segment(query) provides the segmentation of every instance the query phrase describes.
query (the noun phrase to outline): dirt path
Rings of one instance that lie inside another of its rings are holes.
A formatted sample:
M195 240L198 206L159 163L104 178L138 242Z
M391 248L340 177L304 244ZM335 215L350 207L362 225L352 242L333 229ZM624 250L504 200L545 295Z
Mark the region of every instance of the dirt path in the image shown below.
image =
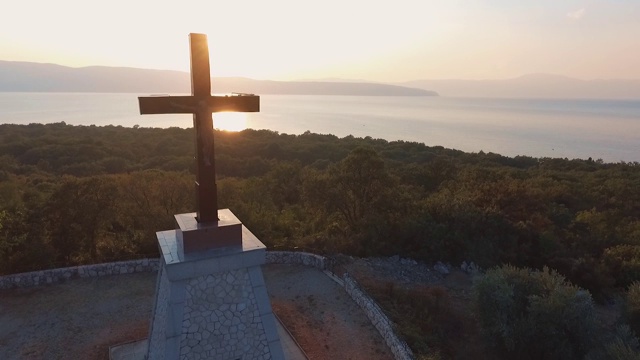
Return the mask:
M382 338L363 312L341 287L323 273L313 268L295 265L267 265L264 269L264 275L273 309L307 354L311 360L320 359L393 359L389 349L384 343Z
M107 359L109 346L146 337L154 298L156 273L120 275L91 279L78 279L62 284L31 288L0 291L0 360L23 359ZM275 312L282 320L311 359L392 359L390 353L373 327L360 309L341 288L320 271L310 267L282 265L264 266L264 275Z

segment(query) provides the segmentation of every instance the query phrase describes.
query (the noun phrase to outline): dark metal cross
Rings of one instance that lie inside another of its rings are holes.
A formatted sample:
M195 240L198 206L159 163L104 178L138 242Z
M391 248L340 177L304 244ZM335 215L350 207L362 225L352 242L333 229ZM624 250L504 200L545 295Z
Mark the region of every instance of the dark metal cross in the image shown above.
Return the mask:
M197 219L199 223L218 222L217 188L216 181L214 147L213 123L212 112L259 112L259 96L248 94L244 94L229 96L211 96L211 88L209 54L206 34L190 34L191 74L192 96L165 96L139 97L140 114L164 114L189 113L193 114L193 122L195 131L196 155L197 168L196 173L196 189Z

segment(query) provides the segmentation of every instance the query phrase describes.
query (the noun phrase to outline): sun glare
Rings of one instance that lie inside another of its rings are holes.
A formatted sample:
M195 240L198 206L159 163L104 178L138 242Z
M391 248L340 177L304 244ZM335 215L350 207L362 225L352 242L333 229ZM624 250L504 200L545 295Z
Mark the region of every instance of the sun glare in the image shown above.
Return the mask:
M237 132L245 129L247 125L247 117L245 113L233 112L222 112L213 114L213 122L214 128L219 130Z

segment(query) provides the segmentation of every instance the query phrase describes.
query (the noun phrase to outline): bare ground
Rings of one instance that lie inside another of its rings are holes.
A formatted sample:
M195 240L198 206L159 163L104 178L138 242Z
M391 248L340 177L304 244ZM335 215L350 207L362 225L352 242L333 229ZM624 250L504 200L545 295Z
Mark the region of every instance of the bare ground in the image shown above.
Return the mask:
M264 269L265 280L274 310L307 354L310 359L372 359L394 359L382 338L361 309L340 286L323 273L313 268L295 265L267 265Z
M109 346L147 337L155 288L156 273L127 274L91 279L75 279L62 284L0 291L0 359L107 359ZM321 272L313 268L290 265L269 265L264 267L264 274L274 310L311 359L392 359L391 354L379 335L359 308L340 287Z
M120 275L91 279L77 279L61 284L24 289L5 290L0 292L0 359L108 359L108 347L115 344L145 338L147 335L155 287L156 273L139 273L141 274Z

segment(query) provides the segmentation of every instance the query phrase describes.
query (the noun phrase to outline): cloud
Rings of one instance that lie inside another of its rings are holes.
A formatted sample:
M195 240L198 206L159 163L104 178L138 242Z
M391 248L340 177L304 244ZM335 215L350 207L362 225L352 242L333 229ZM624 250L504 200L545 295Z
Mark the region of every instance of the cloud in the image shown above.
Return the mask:
M586 9L584 8L583 8L567 13L567 17L571 19L576 20L581 19L586 13Z

